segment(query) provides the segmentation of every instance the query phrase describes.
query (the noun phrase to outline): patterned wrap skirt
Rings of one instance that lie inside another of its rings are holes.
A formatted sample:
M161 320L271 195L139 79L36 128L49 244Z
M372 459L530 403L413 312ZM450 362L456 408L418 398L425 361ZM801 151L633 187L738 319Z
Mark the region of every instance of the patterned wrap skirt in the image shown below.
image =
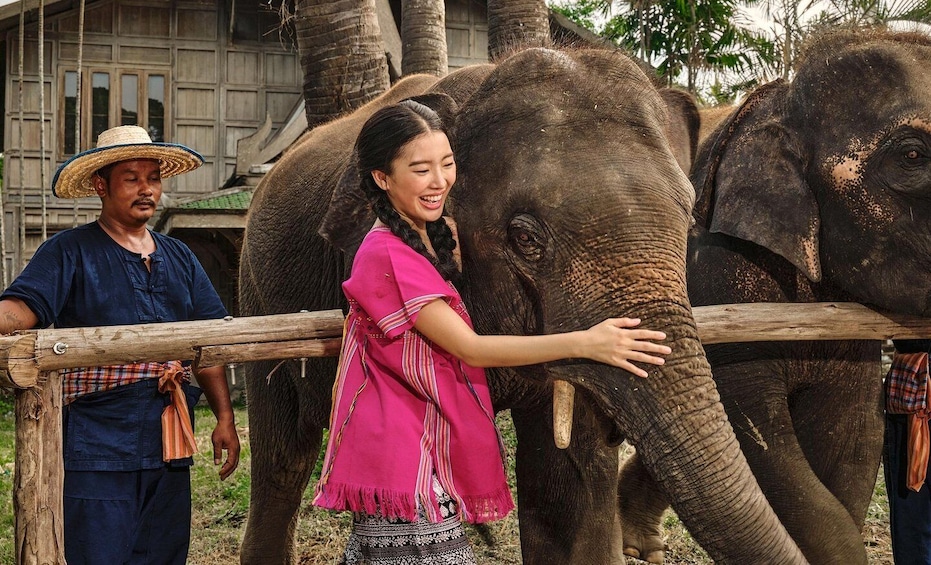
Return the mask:
M476 560L456 511L456 506L434 476L433 483L443 520L436 524L428 520L423 509L418 507L418 518L416 522L358 514L354 516L351 534L341 564L350 565L475 565Z

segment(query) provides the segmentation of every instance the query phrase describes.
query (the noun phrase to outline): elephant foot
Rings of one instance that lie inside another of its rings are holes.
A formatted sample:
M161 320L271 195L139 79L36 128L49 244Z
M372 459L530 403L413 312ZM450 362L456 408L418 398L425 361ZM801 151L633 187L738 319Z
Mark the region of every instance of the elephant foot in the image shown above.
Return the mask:
M646 562L660 565L664 563L665 551L665 545L661 536L657 533L633 532L629 533L625 531L624 536L623 551L624 555L636 558Z

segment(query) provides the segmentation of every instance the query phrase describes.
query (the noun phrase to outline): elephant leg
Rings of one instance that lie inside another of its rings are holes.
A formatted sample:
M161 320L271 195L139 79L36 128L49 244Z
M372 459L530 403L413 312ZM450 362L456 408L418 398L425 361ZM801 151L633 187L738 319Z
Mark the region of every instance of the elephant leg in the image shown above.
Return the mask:
M810 563L815 564L867 564L867 558L860 531L847 510L819 479L810 465L796 437L789 410L783 367L753 361L715 367L715 378L728 415L748 462L767 499Z
M882 452L884 427L882 382L878 366L879 350L873 347L873 358L860 363L846 362L839 366L832 366L829 372L816 372L824 377L805 389L803 394L790 395L790 409L798 440L814 472L831 493L845 506L857 528L862 529L874 489Z
M665 495L644 466L638 454L634 452L622 465L619 478L618 497L619 517L622 525L624 554L635 557L650 563L660 564L664 563L665 545L661 531L662 515L669 504Z
M309 481L321 445L322 426L309 421L309 414L301 402L309 402L295 387L291 368L286 364L279 368L267 384L264 377L273 366L266 364L258 365L248 383L247 396L249 411L251 462L251 485L249 514L241 549L241 564L289 564L297 562L294 545L294 534L303 493Z
M527 565L546 565L556 563L584 563L588 565L616 564L625 562L620 545L621 535L616 506L616 495L618 466L617 449L606 445L603 433L597 433L593 419L577 395L572 442L565 451L555 447L552 424L552 402L550 396L535 406L510 408L517 436L516 469L519 501L518 512L523 563Z

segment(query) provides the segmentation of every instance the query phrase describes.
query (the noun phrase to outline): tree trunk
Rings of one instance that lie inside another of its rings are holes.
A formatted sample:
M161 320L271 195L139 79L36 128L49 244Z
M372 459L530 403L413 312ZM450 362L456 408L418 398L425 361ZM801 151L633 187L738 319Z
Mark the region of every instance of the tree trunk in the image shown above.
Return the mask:
M495 61L512 52L529 47L548 47L552 45L549 25L548 8L543 0L489 0L487 9L488 19L488 54L490 60Z
M442 77L448 73L448 61L445 22L445 3L441 0L402 0L401 5L402 75L421 73Z
M312 128L341 114L360 107L389 88L387 60L376 15L375 0L295 0L294 24L304 77L303 90L308 128Z

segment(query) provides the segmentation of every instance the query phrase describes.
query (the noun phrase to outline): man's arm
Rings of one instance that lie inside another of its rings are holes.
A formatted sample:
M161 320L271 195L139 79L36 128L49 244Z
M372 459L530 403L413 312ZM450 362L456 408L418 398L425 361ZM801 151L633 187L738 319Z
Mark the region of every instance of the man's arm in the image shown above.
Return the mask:
M19 330L33 329L38 323L38 318L32 310L21 300L17 298L7 298L0 301L0 334L7 335Z
M238 465L240 453L240 442L236 431L234 418L224 366L203 367L197 371L196 377L217 420L217 424L212 435L212 439L214 454L214 465L221 464L222 452L226 450L227 456L219 471L220 479L224 480L234 472Z

